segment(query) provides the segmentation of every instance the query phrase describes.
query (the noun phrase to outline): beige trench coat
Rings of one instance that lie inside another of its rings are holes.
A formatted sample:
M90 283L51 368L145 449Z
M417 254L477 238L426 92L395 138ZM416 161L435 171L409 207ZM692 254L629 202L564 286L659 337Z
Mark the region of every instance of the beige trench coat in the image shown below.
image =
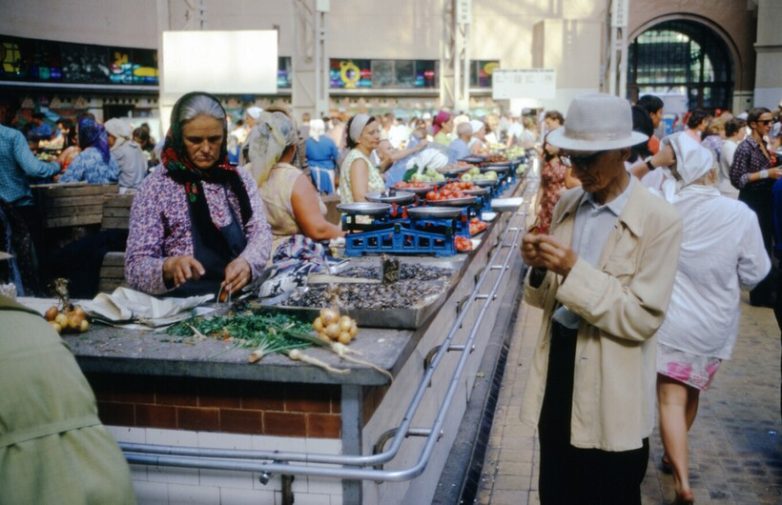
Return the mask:
M537 426L544 395L548 365L552 313L557 301L582 317L577 339L571 424L571 443L574 447L618 451L638 449L653 429L656 370L656 331L661 324L670 298L677 265L682 232L681 221L674 207L650 193L636 181L627 203L606 243L597 269L580 258L564 281L556 274L548 272L538 289L525 283L525 300L530 304L544 309L543 322L536 345L522 404L521 419L530 425ZM554 211L551 232L561 243L571 244L576 210L583 194L582 188L575 188L563 194Z

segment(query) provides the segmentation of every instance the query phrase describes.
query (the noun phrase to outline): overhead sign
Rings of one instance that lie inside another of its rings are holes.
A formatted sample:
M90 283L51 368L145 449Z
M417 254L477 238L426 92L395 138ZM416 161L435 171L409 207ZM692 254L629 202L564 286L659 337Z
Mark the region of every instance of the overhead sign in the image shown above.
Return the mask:
M492 94L494 100L503 99L525 98L542 99L554 99L556 92L556 71L552 69L519 69L515 70L505 69L496 69L492 75Z
M276 30L265 30L261 31L163 31L162 95L173 96L197 90L220 94L277 94L278 51Z
M456 0L456 20L458 24L471 24L471 10L472 0Z

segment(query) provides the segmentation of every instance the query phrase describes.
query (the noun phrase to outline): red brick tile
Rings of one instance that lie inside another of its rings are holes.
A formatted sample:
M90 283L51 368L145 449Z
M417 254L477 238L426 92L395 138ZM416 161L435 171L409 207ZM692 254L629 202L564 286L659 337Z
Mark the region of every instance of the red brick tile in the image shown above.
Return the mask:
M275 412L264 412L264 434L273 435L299 436L306 437L306 419L304 414L295 414Z
M213 431L219 431L220 425L220 413L218 408L206 408L176 407L177 414L178 426L181 429Z
M177 428L176 410L173 406L169 406L145 404L138 404L136 407L136 418L137 426L142 427L167 428Z
M106 402L97 402L99 417L104 424L123 426L135 426L135 412L134 405L129 404Z
M328 414L307 414L307 436L315 438L339 438L341 433L341 416Z
M198 402L196 383L189 383L179 379L161 378L155 386L155 403L163 405L190 406L196 406Z
M314 385L308 385L298 384L296 385L291 385L286 389L285 404L285 411L290 412L308 412L327 413L331 412L331 397L334 396L334 391L337 386Z
M204 382L199 385L198 392L198 406L213 407L240 408L241 404L241 383L234 381L222 381L220 382Z
M221 431L226 432L254 434L263 434L263 415L261 411L230 409L220 409L220 423Z
M241 408L246 409L270 411L284 411L285 388L282 384L261 383L257 383L253 385L248 384L243 387L243 395L241 401Z

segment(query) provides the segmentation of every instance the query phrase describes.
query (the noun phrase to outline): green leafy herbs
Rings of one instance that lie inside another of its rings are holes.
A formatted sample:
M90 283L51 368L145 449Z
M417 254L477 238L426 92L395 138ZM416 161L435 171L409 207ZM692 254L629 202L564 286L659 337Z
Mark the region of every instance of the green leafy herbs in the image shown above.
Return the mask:
M252 362L259 361L265 355L271 353L286 353L290 350L308 347L312 342L311 325L301 319L285 314L256 314L249 311L228 316L204 317L196 317L185 320L173 325L166 330L167 335L182 337L189 337L202 335L213 338L232 342L241 347L255 349L251 358Z

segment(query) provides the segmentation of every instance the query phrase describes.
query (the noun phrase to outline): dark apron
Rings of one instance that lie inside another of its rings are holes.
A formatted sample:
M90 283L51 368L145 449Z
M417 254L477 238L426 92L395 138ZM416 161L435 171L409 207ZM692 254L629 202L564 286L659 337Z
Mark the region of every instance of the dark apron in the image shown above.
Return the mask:
M196 226L192 208L190 209L191 231L193 239L194 258L201 263L206 273L197 280L192 279L167 294L167 296L182 297L210 294L217 296L221 284L224 279L226 266L245 249L247 242L242 226L233 209L228 205L232 218L231 223L219 229L220 235L224 240L213 241L205 240L205 234ZM227 198L228 194L224 188Z

